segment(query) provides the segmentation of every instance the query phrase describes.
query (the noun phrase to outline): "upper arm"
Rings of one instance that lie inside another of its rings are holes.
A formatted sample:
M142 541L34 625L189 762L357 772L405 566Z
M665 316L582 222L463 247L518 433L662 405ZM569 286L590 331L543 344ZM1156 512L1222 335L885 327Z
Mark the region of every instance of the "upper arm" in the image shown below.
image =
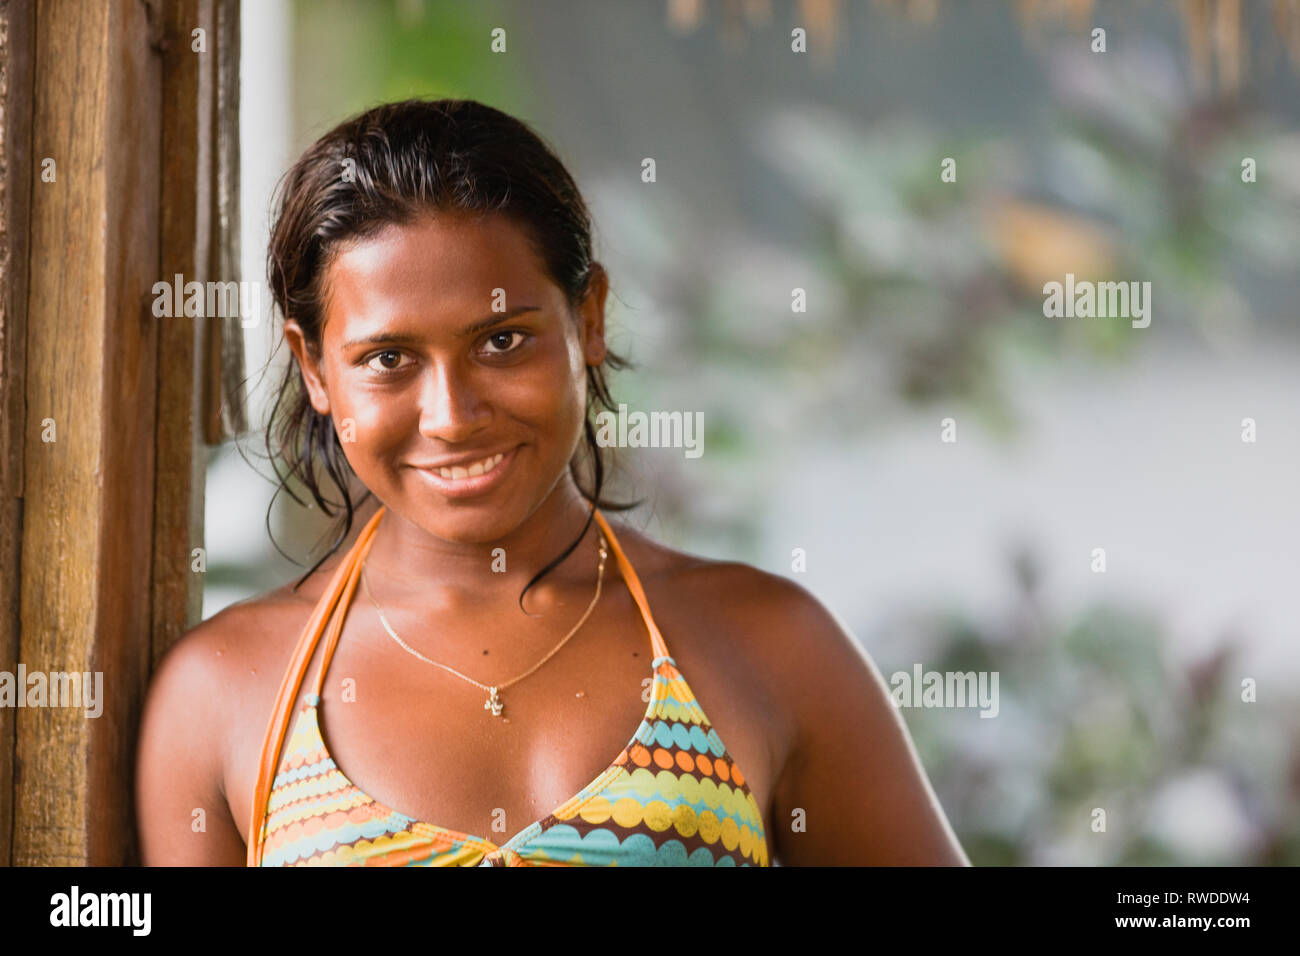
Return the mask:
M217 628L211 620L183 636L163 657L151 681L142 714L136 761L136 810L142 862L146 865L244 865L246 858L242 834L232 818L223 788L223 724L219 719L221 701Z
M902 718L890 698L887 684L868 654L830 612L802 588L787 579L777 578L780 584L767 590L780 607L768 614L774 634L787 644L781 656L782 684L796 731L796 741L773 789L774 856L784 865L970 865L929 783Z

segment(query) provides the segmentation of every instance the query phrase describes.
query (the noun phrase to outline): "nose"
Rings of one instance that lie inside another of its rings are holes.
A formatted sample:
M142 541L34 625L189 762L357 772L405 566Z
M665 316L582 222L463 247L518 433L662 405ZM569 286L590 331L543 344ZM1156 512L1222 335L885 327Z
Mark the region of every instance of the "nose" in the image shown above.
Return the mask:
M433 364L421 390L420 432L426 437L439 439L448 443L462 443L485 426L491 418L491 409L478 393L468 373L455 367L453 363L439 362Z

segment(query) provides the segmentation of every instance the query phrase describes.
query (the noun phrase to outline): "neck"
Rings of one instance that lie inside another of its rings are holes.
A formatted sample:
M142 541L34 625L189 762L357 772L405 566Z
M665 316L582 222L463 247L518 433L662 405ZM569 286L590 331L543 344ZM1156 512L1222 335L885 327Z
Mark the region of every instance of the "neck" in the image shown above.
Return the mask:
M591 507L567 476L529 518L503 538L485 543L459 543L438 538L389 509L379 523L364 566L371 585L381 580L389 604L442 605L478 605L508 602L518 608L519 595L538 572L557 558L586 526ZM566 588L591 586L596 569L600 529L593 518L580 543L528 591L523 604L530 614L546 610ZM504 552L505 571L495 570L501 566L499 548Z

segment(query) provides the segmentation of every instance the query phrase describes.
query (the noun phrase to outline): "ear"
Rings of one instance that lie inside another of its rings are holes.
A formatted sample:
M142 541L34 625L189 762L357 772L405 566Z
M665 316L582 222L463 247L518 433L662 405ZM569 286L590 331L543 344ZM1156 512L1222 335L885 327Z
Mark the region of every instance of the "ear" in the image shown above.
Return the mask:
M322 415L330 415L330 405L320 364L312 354L300 326L292 319L286 319L284 326L284 335L299 365L304 383L313 408Z
M597 262L591 263L592 273L586 296L580 306L580 312L584 358L585 364L589 366L598 366L605 360L607 349L605 338L604 305L608 289L608 276L605 269Z

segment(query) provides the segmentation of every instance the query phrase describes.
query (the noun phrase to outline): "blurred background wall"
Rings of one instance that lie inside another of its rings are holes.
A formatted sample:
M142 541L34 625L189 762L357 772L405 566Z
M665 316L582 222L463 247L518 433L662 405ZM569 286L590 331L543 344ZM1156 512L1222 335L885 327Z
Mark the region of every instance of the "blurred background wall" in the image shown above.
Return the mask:
M1300 573L1300 3L721 2L260 0L243 4L242 158L244 278L264 280L271 190L301 150L347 115L409 95L473 97L521 117L554 146L585 192L596 221L597 255L610 269L612 343L639 365L613 378L614 396L631 408L704 412L704 455L689 460L680 449L617 449L620 489L647 502L627 519L675 547L792 576L844 620L886 675L914 668L999 672L998 718L956 708L903 711L948 816L975 864L1300 863L1300 624L1296 596ZM208 470L206 615L302 575L332 527L273 488L260 430L216 451ZM1066 275L1152 283L1151 322L1043 316L1043 283ZM252 419L260 429L288 350L269 312L245 336ZM808 30L808 54L790 52L794 27ZM1107 808L1107 833L1090 829L1092 808ZM656 158L657 183L641 182L642 158ZM491 30L506 30L507 52L491 52ZM791 311L793 289L806 290L807 312ZM956 160L956 182L940 180L947 157ZM1105 28L1106 52L1094 52L1093 28ZM1256 181L1243 182L1243 159L1255 160ZM1243 419L1255 421L1256 441L1243 441Z

